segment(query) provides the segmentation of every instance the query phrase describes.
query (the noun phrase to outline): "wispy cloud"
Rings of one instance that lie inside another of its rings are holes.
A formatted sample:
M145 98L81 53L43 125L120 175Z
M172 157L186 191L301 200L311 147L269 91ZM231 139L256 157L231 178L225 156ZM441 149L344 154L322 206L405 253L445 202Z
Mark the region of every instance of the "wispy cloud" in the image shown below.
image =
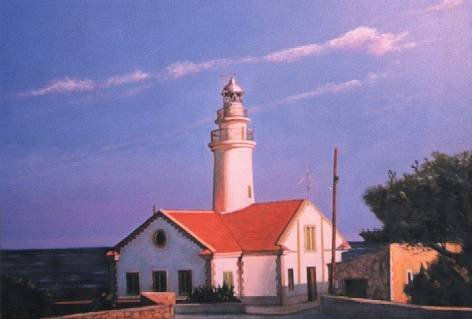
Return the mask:
M26 92L19 93L20 97L42 96L51 94L62 93L83 92L123 85L141 82L151 79L152 75L141 70L136 70L133 72L125 74L112 76L102 82L98 82L88 79L79 79L70 77L66 77L62 79L54 80L45 85L44 87Z
M151 75L148 73L144 72L140 70L136 70L136 71L122 75L118 75L110 77L104 82L103 86L105 87L116 86L133 83L140 82L150 79Z
M314 44L309 44L283 50L270 53L265 56L260 59L268 62L278 63L283 62L292 62L308 56L311 56L319 54L323 51L323 46L313 43Z
M319 87L311 91L306 92L289 96L281 100L279 103L283 104L284 103L288 103L303 99L322 95L327 94L333 94L342 92L350 90L354 88L362 86L362 81L355 79L340 83L329 83Z
M241 58L227 58L211 60L199 63L195 63L190 61L183 61L172 64L165 69L171 78L177 78L186 75L193 74L227 65L235 64L270 63L287 63L296 61L307 57L319 55L331 51L343 50L346 51L364 51L368 54L376 56L381 56L394 51L399 51L414 47L416 43L407 41L408 32L404 32L396 34L390 33L381 33L375 28L361 26L323 43L311 43L303 45L272 52L262 56L258 56Z
M160 72L152 74L138 69L130 73L112 76L102 82L96 82L89 79L76 79L68 77L54 81L42 88L20 93L20 96L41 96L54 93L79 92L96 90L148 81L152 79L175 79L185 76L230 65L241 64L268 63L290 63L307 57L320 55L335 51L360 51L373 56L382 56L388 53L411 48L415 46L415 42L408 41L408 32L394 33L383 33L375 28L361 26L323 43L312 43L276 51L261 56L224 58L205 61L201 62L183 61L176 62L166 67ZM143 90L130 91L130 95L138 93Z
M78 79L66 77L58 80L53 80L43 87L38 89L33 90L29 92L25 92L20 94L22 96L41 96L49 94L57 93L72 92L77 92L90 91L96 89L96 83L89 79Z
M222 59L217 59L203 62L199 63L195 63L190 61L183 61L174 63L166 67L166 73L172 78L178 78L186 75L193 74L225 65L234 64L236 63L236 61L228 58L224 58Z
M286 104L295 102L303 99L315 97L327 94L334 94L341 93L355 89L360 87L366 84L373 84L382 79L386 78L388 76L384 73L374 73L370 72L364 80L354 79L348 81L337 83L331 82L318 87L310 91L305 92L292 95L286 97L278 101L276 104Z
M426 12L439 11L447 10L458 6L462 4L463 4L463 0L441 0L439 3L429 6L425 9Z
M404 32L396 34L390 33L381 33L374 28L364 27L359 27L351 31L350 31L339 37L328 41L324 46L329 49L334 50L353 50L366 51L366 53L377 56L382 56L389 52L411 48L415 46L414 42L405 42L408 32Z

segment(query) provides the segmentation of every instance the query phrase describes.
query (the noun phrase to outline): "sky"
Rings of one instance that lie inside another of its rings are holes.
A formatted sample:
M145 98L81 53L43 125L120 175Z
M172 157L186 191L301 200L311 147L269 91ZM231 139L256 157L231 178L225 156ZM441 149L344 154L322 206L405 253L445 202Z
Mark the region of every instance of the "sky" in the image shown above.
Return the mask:
M254 193L257 202L307 197L306 185L301 179L308 169L312 178L309 198L330 218L333 148L339 148L338 223L341 232L350 240L359 240L360 230L381 226L361 196L368 187L386 182L388 169L401 173L411 172L411 163L430 156L434 150L451 154L472 149L472 0L396 1L100 1L8 1L0 2L0 102L0 247L10 249L109 246L114 245L152 214L152 207L179 209L211 209L213 157L208 145L217 109L222 108L221 89L233 74L246 93L244 103L249 110L257 144L254 154Z

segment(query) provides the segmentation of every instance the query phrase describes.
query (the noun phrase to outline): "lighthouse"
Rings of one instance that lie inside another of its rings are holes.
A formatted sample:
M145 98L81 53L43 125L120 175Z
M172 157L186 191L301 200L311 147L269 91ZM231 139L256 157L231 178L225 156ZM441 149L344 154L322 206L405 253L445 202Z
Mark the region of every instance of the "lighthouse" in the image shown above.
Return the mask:
M219 127L211 132L211 140L209 146L214 155L213 190L213 210L220 213L228 213L249 206L255 202L253 179L253 163L252 158L255 145L253 130L248 127L250 120L244 107L242 99L244 92L238 84L233 76L229 82L223 89L221 94L223 98L223 107L217 111L217 116L215 122Z

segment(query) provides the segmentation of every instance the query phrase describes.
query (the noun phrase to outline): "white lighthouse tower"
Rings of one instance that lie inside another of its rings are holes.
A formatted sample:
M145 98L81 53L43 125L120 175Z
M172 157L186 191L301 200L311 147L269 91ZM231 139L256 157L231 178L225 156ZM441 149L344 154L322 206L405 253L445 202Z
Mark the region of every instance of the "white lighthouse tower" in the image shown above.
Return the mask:
M253 130L247 127L250 120L247 115L247 112L242 103L242 98L244 91L237 85L234 77L232 77L221 93L223 97L223 107L217 111L217 118L215 121L219 128L211 132L211 141L209 146L214 154L213 201L213 210L222 213L228 213L250 205L255 202L254 195L252 154L256 144L253 137Z

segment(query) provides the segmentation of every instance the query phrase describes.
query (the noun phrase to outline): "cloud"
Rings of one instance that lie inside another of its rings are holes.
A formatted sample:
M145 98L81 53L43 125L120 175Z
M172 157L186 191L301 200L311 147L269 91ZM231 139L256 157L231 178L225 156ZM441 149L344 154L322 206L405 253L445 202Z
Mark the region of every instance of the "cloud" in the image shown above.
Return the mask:
M311 91L306 92L289 96L279 101L279 104L282 104L294 102L303 99L322 95L327 94L333 94L342 92L347 91L361 86L364 84L360 80L355 79L340 83L328 83L315 89Z
M220 67L235 64L270 63L286 63L295 61L306 57L319 55L328 51L345 50L363 50L368 54L376 56L380 56L392 51L399 51L404 49L411 48L415 45L414 42L405 42L408 32L395 34L391 33L380 33L377 29L362 26L354 29L338 37L321 44L313 43L303 45L272 52L262 56L247 57L241 58L225 58L205 61L198 63L190 61L182 61L174 63L165 68L166 73L169 77L174 79Z
M133 83L140 82L150 79L151 75L148 73L144 72L140 70L136 70L136 71L122 75L113 76L108 78L105 82L103 86L106 87L115 86Z
M404 41L408 34L408 32L404 32L396 34L390 33L380 33L376 28L363 27L359 27L348 32L337 38L328 41L324 46L332 50L363 50L372 55L379 56L383 55L391 51L399 51L403 49L414 47L414 42L409 42L407 43Z
M287 49L270 53L263 57L262 56L262 60L269 62L277 63L284 62L292 62L296 60L300 59L304 57L316 55L321 53L323 48L317 44L309 44L305 45Z
M388 78L386 73L377 73L369 72L365 79L363 80L354 79L347 81L339 83L328 83L314 89L310 91L288 96L278 101L277 104L285 104L294 102L303 99L319 96L327 94L335 94L344 92L358 88L364 85L370 85L375 83L382 79Z
M437 11L441 11L453 8L462 4L463 2L463 0L441 0L439 3L434 5L429 6L424 10L427 12Z
M54 80L49 83L44 87L39 89L28 91L30 92L20 93L20 96L42 96L54 93L76 92L90 91L96 89L96 83L89 79L76 79L68 77L58 80Z
M408 32L394 33L382 33L375 28L361 26L323 43L311 43L268 53L262 56L215 59L197 63L190 61L179 61L165 67L163 71L153 74L138 69L130 73L112 76L100 83L87 79L81 80L68 77L53 82L43 88L20 94L20 96L39 96L56 93L89 91L97 89L101 89L157 79L163 80L174 79L224 66L239 64L270 63L290 63L308 57L336 51L361 51L374 56L382 56L388 53L411 48L415 46L415 42L407 42ZM144 90L129 90L128 95L136 94ZM448 0L443 2L453 2L453 0Z
M174 63L166 67L166 73L172 78L178 78L186 75L198 73L206 70L213 69L217 67L225 65L234 64L235 62L234 60L227 58L217 59L199 63L195 63L190 61L183 61Z
M349 51L364 51L368 54L376 56L380 56L392 51L398 51L415 46L413 42L406 43L404 40L408 36L408 32L404 32L396 34L390 33L380 33L377 29L363 26L356 28L326 42L321 44L314 43L287 49L270 53L259 59L261 60L274 63L287 62L292 62L305 57L319 55L326 52L340 50Z

